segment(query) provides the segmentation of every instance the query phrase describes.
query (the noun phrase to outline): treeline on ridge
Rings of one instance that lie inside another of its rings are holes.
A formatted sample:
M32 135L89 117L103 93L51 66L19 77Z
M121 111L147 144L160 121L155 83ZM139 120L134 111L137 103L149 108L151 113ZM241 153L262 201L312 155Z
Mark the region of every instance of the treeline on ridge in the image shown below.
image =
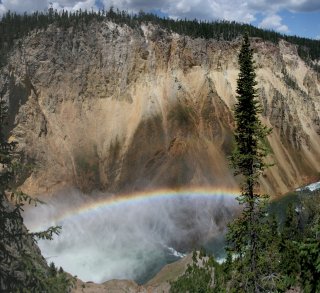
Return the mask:
M116 10L111 7L109 10L89 11L85 10L73 11L56 11L51 8L43 12L37 11L31 14L19 14L8 11L2 18L0 22L0 66L5 65L6 55L13 46L15 40L25 36L31 31L39 29L46 29L49 25L53 23L62 28L66 29L72 27L82 29L92 21L94 20L98 21L109 20L121 25L125 24L133 28L138 28L144 22L150 22L161 27L161 28L194 38L202 38L229 41L233 40L247 32L252 37L256 37L275 43L282 39L294 44L298 45L298 52L301 58L305 60L309 65L314 67L319 72L320 66L311 61L320 59L320 41L296 36L288 36L274 31L261 29L248 24L240 23L233 21L207 21L180 19L176 20L165 17L160 17L155 14L142 12L135 14L131 14L125 11Z

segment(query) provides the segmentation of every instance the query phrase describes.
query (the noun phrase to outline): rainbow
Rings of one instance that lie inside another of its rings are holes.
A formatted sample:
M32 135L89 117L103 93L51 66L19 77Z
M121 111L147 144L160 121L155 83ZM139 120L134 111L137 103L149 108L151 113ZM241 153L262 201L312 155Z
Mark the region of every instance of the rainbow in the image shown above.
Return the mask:
M94 217L94 216L103 210L108 209L114 209L118 207L121 207L137 205L142 205L148 201L158 202L164 199L171 200L179 198L185 198L198 199L196 198L208 199L216 197L219 197L235 199L240 193L240 191L235 189L204 187L194 187L192 188L148 190L123 194L111 195L86 202L81 205L74 207L56 215L54 219L54 225L60 225L69 219L76 217L85 215Z

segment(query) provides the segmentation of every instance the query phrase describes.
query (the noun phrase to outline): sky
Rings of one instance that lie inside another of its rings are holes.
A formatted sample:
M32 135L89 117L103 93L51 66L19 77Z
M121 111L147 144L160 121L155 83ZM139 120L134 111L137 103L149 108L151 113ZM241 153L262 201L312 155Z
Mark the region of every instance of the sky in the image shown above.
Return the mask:
M131 12L137 12L141 10L157 13L157 14L174 18L182 18L208 20L233 20L244 23L250 23L258 27L270 29L283 33L291 35L296 35L316 39L320 39L320 0L0 0L0 15L8 10L21 13L47 9L51 5L58 10L64 9L73 10L83 9L96 10L103 7L108 8L111 6Z

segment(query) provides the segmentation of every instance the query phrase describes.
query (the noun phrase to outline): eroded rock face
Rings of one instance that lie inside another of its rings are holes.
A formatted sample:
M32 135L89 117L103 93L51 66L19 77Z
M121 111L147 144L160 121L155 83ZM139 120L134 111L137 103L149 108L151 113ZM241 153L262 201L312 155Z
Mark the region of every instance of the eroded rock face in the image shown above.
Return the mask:
M178 187L184 185L206 185L235 187L237 184L228 165L227 157L231 151L233 122L232 115L238 70L237 57L241 41L222 42L190 38L168 33L149 25L142 25L140 29L133 30L125 26L121 27L109 22L92 23L84 30L69 29L65 31L52 25L47 31L35 32L17 43L6 68L2 69L0 86L6 89L6 96L10 102L14 137L23 151L36 166L24 186L25 190L32 193L49 192L66 185L73 185L87 191L94 189L120 191L156 187ZM320 170L320 77L300 59L294 46L281 40L277 46L255 38L252 42L255 54L260 98L263 107L262 120L267 125L273 127L273 134L268 138L272 153L270 160L276 163L261 180L263 189L273 195L283 193L300 185L308 178L317 175Z

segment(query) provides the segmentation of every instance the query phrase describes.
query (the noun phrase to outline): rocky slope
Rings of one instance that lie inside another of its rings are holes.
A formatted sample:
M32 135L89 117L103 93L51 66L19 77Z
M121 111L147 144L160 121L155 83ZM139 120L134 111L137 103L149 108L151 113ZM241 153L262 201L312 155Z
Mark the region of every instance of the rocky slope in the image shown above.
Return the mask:
M14 138L29 160L36 164L24 185L25 190L34 194L51 192L63 186L75 186L87 191L94 189L113 191L126 191L135 189L189 185L206 185L235 187L237 184L228 165L227 157L231 149L233 123L232 110L235 100L236 80L238 72L237 56L241 41L227 42L191 38L169 33L150 25L142 25L138 30L105 21L101 23L92 22L83 30L71 29L63 30L51 25L46 31L38 31L17 42L10 55L8 65L0 71L0 85L9 101ZM276 45L257 39L253 39L260 97L263 108L262 119L266 125L273 127L273 134L268 138L272 153L270 160L276 163L261 180L263 189L273 195L283 194L320 173L320 77L299 58L296 47L283 41Z
M85 283L80 280L77 280L72 289L72 293L98 293L102 292L115 293L126 293L124 292L133 293L160 293L169 292L170 288L170 283L176 279L186 271L188 265L192 263L192 255L190 254L178 261L171 264L166 265L156 276L144 285L137 285L134 281L128 280L111 280L106 282L102 284L97 284L90 282Z

